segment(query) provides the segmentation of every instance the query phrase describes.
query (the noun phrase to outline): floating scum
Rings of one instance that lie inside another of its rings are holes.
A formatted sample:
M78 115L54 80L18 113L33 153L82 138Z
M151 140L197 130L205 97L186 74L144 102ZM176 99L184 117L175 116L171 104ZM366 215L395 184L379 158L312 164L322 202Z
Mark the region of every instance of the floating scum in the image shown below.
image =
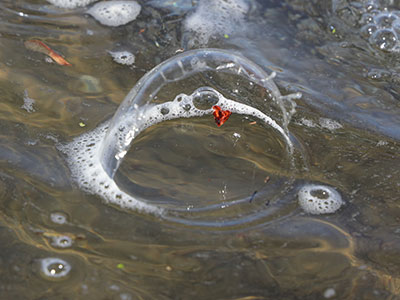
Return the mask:
M293 147L287 127L295 106L293 99L301 97L300 93L282 96L273 80L274 73L269 75L257 65L245 58L229 51L216 49L198 49L182 53L167 60L154 68L142 77L132 89L121 104L112 119L103 123L93 130L76 138L71 142L59 147L67 156L72 175L79 187L89 193L99 195L108 203L116 204L122 208L133 209L157 214L166 215L171 208L155 205L147 200L130 194L119 187L114 179L116 172L128 151L134 139L147 128L164 121L181 118L190 118L208 115L212 116L216 106L223 111L250 117L270 128L279 136L285 146L293 168ZM179 94L173 99L160 103L157 96L161 89L166 85L177 82L203 72L209 71L235 75L261 87L270 93L272 102L281 110L281 126L277 121L258 109L235 100L225 98L222 94L213 88L206 86L199 87L190 94ZM195 101L206 97L215 99L214 103L199 107ZM186 211L186 207L175 209L181 211ZM248 199L243 200L248 204Z

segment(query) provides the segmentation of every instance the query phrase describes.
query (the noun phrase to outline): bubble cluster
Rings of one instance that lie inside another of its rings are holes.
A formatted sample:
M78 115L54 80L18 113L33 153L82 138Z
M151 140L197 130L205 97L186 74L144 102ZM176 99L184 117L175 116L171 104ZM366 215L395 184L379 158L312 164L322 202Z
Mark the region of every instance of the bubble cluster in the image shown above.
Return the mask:
M317 215L322 214L327 214L336 212L344 203L339 193L334 189L330 187L322 185L305 185L300 189L298 193L298 197L299 203L303 210L308 213Z
M74 8L87 6L87 5L96 1L98 0L46 0L50 3L58 7L65 8L70 8L70 9Z
M136 19L139 14L141 10L141 6L135 1L103 1L97 3L86 12L89 14L102 24L107 26L111 26L115 27L119 26L124 25Z
M199 1L198 5L195 11L185 19L184 24L186 31L193 33L195 33L194 41L203 45L207 44L211 37L220 36L228 36L238 29L240 29L243 24L245 17L250 8L248 3L244 0L206 0L202 1Z
M367 38L372 46L380 50L387 52L399 52L400 48L399 36L400 32L400 11L390 11L386 10L382 11L376 9L367 12L362 16L361 21L362 26L361 29L361 34L366 38Z
M47 279L66 279L71 270L71 265L63 259L49 257L51 258L47 258L41 259L40 264L40 271L43 276Z
M125 51L114 51L116 52L109 51L110 54L115 62L116 62L123 65L133 65L135 61L135 57L131 52Z

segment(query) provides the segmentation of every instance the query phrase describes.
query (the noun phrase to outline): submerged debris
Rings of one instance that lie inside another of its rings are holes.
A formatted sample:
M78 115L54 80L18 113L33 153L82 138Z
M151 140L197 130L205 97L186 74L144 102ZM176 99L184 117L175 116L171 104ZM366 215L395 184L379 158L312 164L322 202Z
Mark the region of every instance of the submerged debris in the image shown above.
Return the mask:
M24 42L24 44L27 49L45 54L52 58L57 64L67 66L71 66L71 64L65 60L65 59L41 41L36 39L31 39L33 40L28 40Z
M249 203L251 203L254 199L257 193L257 191L254 191L254 192L250 198Z

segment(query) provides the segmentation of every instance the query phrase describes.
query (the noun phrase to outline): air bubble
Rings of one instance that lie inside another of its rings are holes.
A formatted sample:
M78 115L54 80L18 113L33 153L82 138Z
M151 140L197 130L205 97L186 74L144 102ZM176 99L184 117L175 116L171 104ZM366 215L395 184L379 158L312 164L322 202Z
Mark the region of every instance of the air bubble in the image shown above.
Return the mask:
M51 244L53 247L60 248L68 248L72 246L73 242L73 240L68 236L53 236L51 239Z
M169 113L169 109L165 107L162 107L160 111L162 115L167 115Z
M377 26L374 24L367 24L360 29L361 33L364 38L368 38L374 33L377 31Z
M316 215L321 214L327 214L336 212L344 203L339 193L334 189L330 187L322 185L305 185L299 190L298 195L299 204L305 212Z
M193 99L193 103L194 107L201 110L205 110L209 109L213 106L218 103L219 100L216 94L215 94L211 91L208 93L203 93L195 94Z
M396 45L397 41L397 35L390 29L381 29L377 31L370 37L371 44L383 51L390 52L393 50Z
M51 258L45 258L41 260L40 265L40 270L42 275L47 279L66 279L71 270L71 266L69 263L62 259L58 258L53 258L49 257Z
M382 28L391 28L394 21L395 21L399 18L398 17L392 14L381 14L377 16L376 15L375 19L376 24Z
M67 223L68 218L67 214L66 214L62 212L53 212L55 213L51 213L50 218L53 223L59 224L63 224Z

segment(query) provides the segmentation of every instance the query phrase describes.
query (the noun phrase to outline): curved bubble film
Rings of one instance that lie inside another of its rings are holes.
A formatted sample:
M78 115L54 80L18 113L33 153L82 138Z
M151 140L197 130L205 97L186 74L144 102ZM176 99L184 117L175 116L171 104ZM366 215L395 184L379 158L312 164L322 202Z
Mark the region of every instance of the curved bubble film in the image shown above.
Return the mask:
M284 161L281 176L276 176L279 180L271 185L282 190L288 180L283 173L289 173L289 169L293 168L293 145L287 127L295 106L293 98L299 98L300 94L282 96L273 81L274 73L268 75L258 66L247 59L225 50L203 49L185 52L160 64L141 78L126 97L111 120L104 123L94 130L84 134L67 145L60 147L68 156L72 174L80 187L89 192L100 196L109 202L124 208L143 210L168 215L170 211L181 212L189 211L192 213L208 211L232 206L253 200L246 197L235 199L224 199L223 203L208 203L204 205L164 205L150 201L143 196L137 195L122 187L115 179L118 170L136 137L144 133L146 129L159 123L173 120L203 117L213 113L212 105L218 105L224 110L229 110L235 115L254 119L272 134L278 145ZM181 93L168 99L162 88L182 82L191 77L212 71L211 79L220 74L239 77L251 86L257 86L266 96L264 107L256 108L252 106L251 99L246 101L240 98L229 99L211 86L204 86L200 83L198 88L190 93ZM279 112L278 116L274 119L261 110L273 107ZM234 132L232 136L238 140L241 134ZM245 214L255 214L254 210ZM219 194L224 195L223 189ZM179 219L170 217L175 221Z

